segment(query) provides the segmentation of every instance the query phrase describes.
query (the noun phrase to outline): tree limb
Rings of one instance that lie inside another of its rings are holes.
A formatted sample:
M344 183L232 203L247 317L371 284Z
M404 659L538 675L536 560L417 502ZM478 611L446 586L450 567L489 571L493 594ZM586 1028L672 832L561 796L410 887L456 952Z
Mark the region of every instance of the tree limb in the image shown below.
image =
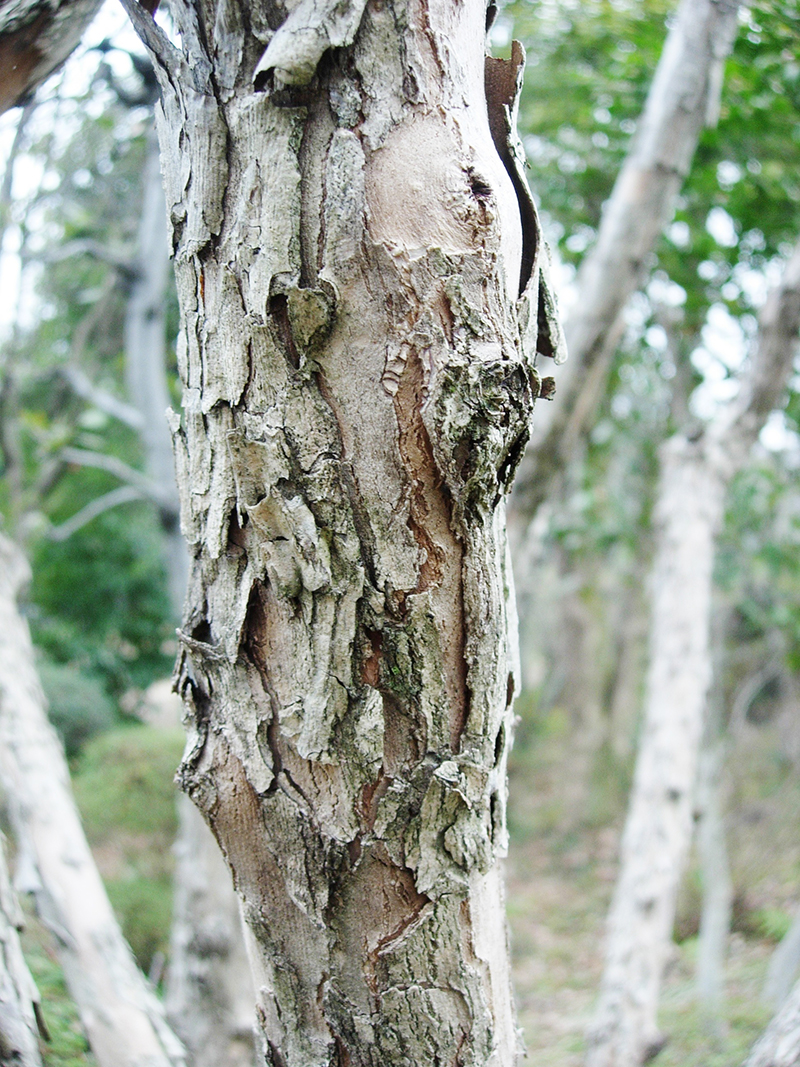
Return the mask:
M68 520L58 526L51 528L48 535L51 540L61 542L66 540L76 532L104 512L121 504L141 499L145 496L141 491L131 486L127 485L118 488L94 500L79 511Z

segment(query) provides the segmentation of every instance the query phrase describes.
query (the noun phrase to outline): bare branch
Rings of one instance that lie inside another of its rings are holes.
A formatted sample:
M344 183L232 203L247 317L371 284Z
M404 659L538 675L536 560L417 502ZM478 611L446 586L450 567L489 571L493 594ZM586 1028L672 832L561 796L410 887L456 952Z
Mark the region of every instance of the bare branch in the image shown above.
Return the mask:
M121 460L114 456L88 450L67 447L61 450L61 457L68 463L104 470L130 485L136 487L140 492L158 503L161 499L156 485L144 475Z
M111 249L99 242L89 239L76 239L50 251L40 257L41 261L47 263L57 263L78 255L88 255L112 267L128 279L133 280L137 274L137 269L131 257Z
M61 525L51 528L48 535L51 540L58 542L64 541L101 514L106 511L121 504L142 499L144 495L137 489L127 485L118 488L94 500Z
M770 413L780 404L792 367L797 350L800 331L800 241L798 241L784 269L780 282L769 294L760 314L757 340L748 368L743 377L740 395L732 405L730 418L719 434L720 444L729 449L749 450L757 437Z
M83 399L87 400L100 410L135 430L140 431L144 424L143 416L137 408L117 398L110 393L94 385L83 371L74 366L69 365L59 368L59 372L76 394Z
M196 80L184 57L171 43L164 32L144 5L136 0L120 0L133 25L135 31L153 59L156 72L160 70L166 73L171 80L186 80L190 84L194 84Z

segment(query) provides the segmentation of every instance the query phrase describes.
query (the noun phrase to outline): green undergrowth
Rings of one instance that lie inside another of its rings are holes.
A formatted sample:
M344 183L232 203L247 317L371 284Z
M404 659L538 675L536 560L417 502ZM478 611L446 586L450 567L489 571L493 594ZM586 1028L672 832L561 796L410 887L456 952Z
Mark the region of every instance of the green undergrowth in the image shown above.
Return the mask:
M76 766L72 782L86 833L122 928L141 967L148 973L156 953L167 955L172 902L173 843L177 826L176 805L177 789L173 780L184 742L182 731L157 730L144 725L109 731L86 743Z
M42 1014L49 1033L49 1041L40 1041L44 1067L96 1067L96 1061L89 1048L81 1026L77 1010L67 991L62 970L58 963L53 935L39 921L25 903L25 926L21 938L24 955L40 993Z

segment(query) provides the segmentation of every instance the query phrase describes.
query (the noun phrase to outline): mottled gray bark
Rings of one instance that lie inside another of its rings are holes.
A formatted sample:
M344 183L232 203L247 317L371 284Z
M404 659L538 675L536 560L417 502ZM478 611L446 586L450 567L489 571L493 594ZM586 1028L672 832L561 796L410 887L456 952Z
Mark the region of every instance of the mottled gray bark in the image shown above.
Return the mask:
M67 766L58 737L47 719L42 691L36 675L28 626L17 610L16 596L29 576L26 560L8 539L0 534L0 773L18 849L17 886L34 894L39 914L55 935L68 988L78 1008L91 1047L101 1067L184 1067L183 1048L165 1023L163 1009L138 968L118 926L87 843L71 793Z
M549 409L545 433L538 433L535 447L528 450L514 492L514 509L528 523L544 499L552 495L553 480L571 458L605 391L606 376L619 338L620 317L629 298L645 277L651 252L674 211L675 199L689 170L704 124L716 121L725 60L732 46L737 26L738 0L682 0L666 41L633 142L604 209L596 241L583 260L576 280L577 296L565 327L569 360L558 380L558 404Z
M22 914L9 878L5 852L5 837L0 833L0 1066L5 1067L41 1067L41 1058L39 1049L37 1017L40 997L23 956L18 932L22 927Z
M217 844L199 813L185 798L180 801L170 959L166 982L166 1007L170 1023L186 1045L193 1067L242 1067L253 1062L254 997L249 965L244 946L238 902L229 873ZM174 616L180 619L188 578L188 559L185 542L179 527L179 503L167 413L169 402L166 368L166 301L170 268L166 210L155 132L149 139L143 178L143 203L134 273L125 319L125 365L128 396L140 416L139 430L145 450L146 467L160 513L166 570Z
M798 982L762 1035L754 1045L743 1067L796 1067L800 1060L800 982Z
M621 869L609 917L605 962L599 1004L588 1036L587 1067L638 1067L662 1042L656 1019L662 975L673 928L677 887L691 838L693 794L706 697L711 678L709 643L712 574L716 532L722 520L725 485L744 462L769 413L780 401L791 370L800 326L800 243L785 268L781 283L770 295L759 317L759 334L736 401L706 433L692 440L680 434L667 441L661 451L661 474L655 514L657 541L653 581L650 657L643 730L621 852Z
M173 420L184 526L193 558L178 674L191 726L181 779L222 844L242 901L267 1062L274 1065L453 1063L507 1066L516 1054L499 860L505 849L505 769L515 687L514 619L502 503L528 433L532 402L540 390L533 349L557 346L537 224L511 136L522 49L508 62L484 60L485 5L447 0L293 4L288 19L277 5L186 2L173 5L184 52L177 54L132 0L123 0L154 56L164 93L159 126L183 326L180 354L185 414Z

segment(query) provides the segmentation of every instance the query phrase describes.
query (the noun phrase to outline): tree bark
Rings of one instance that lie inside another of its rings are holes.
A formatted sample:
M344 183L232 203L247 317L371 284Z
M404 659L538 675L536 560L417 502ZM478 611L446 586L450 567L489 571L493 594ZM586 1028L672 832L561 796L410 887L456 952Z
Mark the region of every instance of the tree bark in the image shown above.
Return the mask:
M239 906L230 875L217 844L199 813L186 798L180 799L171 944L165 999L168 1019L185 1044L194 1067L241 1067L252 1064L254 1051L254 993L242 933ZM143 203L134 276L125 318L125 368L129 399L142 417L140 431L145 452L147 474L157 490L164 548L164 559L174 617L180 620L188 579L188 555L179 526L180 506L175 477L171 436L167 419L169 399L166 371L166 300L170 266L166 211L155 130L149 138L143 178Z
M543 350L558 342L548 293L540 290L541 238L510 138L523 50L516 45L512 62L488 61L484 88L484 5L450 0L406 0L373 4L302 0L284 21L276 5L185 2L174 6L184 52L176 53L132 0L123 0L157 63L164 95L159 125L183 327L180 362L185 389L183 419L174 419L183 523L193 557L178 676L191 726L181 779L221 843L242 900L267 1061L271 1065L454 1063L506 1066L516 1055L499 859L505 849L505 770L515 688L514 618L502 502L527 434L532 403L539 390L531 339Z
M733 907L734 891L726 842L725 825L722 806L722 770L724 759L724 742L718 734L701 756L698 786L698 802L696 806L700 816L697 832L697 845L701 871L703 897L697 953L697 992L702 1005L717 1029L721 1029L726 955Z
M18 933L22 926L22 915L9 876L5 854L5 838L0 834L0 1064L4 1067L42 1067L38 1040L39 994L23 956Z
M558 403L548 414L546 433L537 435L536 447L528 450L516 483L513 503L520 520L529 523L542 501L552 496L554 479L573 455L605 391L605 382L619 337L618 322L628 300L646 275L651 254L662 231L672 217L676 197L688 173L704 124L716 122L725 60L732 48L737 26L738 0L682 0L666 41L633 142L603 212L596 242L583 260L576 281L577 297L564 329L570 357L558 382Z
M743 1067L795 1067L800 1061L800 982L798 982L762 1035L754 1045Z
M84 31L100 7L102 0L5 0L0 11L0 113L27 102L39 85L65 61L77 45Z
M691 838L692 802L705 701L712 674L709 647L712 573L716 532L722 519L725 486L744 462L770 411L778 404L791 370L800 324L800 243L784 269L782 282L770 295L760 315L758 339L736 401L713 428L694 440L678 434L662 446L662 465L656 510L657 544L654 568L649 672L645 700L645 719L621 853L621 869L608 921L605 967L599 1003L588 1037L587 1067L638 1067L662 1042L656 1022L661 979L673 928L677 886Z
M17 885L34 893L40 915L56 936L66 981L78 1008L90 1045L101 1067L184 1067L183 1049L166 1024L162 1007L139 970L118 926L90 852L70 790L68 771L61 746L44 710L44 698L36 676L28 627L17 610L16 595L28 576L27 563L12 543L0 534L0 772L19 849Z

